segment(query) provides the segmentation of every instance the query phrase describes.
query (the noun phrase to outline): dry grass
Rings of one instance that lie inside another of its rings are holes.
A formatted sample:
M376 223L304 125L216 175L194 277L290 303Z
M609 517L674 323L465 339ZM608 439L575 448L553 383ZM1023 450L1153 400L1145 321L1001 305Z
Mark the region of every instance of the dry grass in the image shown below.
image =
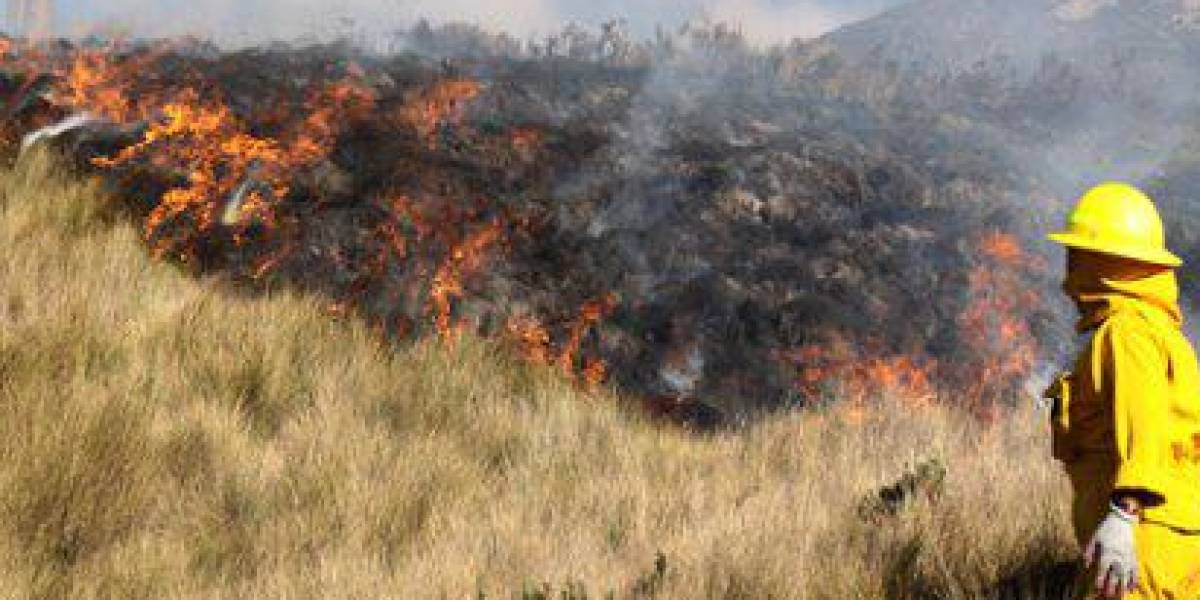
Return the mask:
M528 367L485 342L467 339L453 350L427 343L399 350L378 344L361 324L323 317L316 300L284 290L258 296L235 293L219 281L198 279L148 257L135 227L115 214L99 185L56 176L51 159L36 157L0 174L0 591L14 597L278 598L409 598L614 597L621 598L973 598L1015 593L1037 598L1051 564L1073 556L1066 528L1066 495L1037 416L1024 412L988 429L946 411L881 409L861 422L841 413L780 416L738 433L703 438L644 422L609 397L582 394L547 370ZM942 457L950 471L942 498L870 524L854 514L857 500L926 457Z

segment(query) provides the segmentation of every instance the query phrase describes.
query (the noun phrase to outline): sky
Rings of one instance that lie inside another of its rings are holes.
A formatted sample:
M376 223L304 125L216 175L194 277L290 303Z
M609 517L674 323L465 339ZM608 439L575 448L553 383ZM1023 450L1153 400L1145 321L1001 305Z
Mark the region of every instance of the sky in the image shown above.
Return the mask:
M56 0L59 30L70 35L98 31L123 31L146 35L169 35L189 33L226 40L260 41L266 39L292 39L305 34L324 35L344 31L351 21L357 29L386 30L401 27L423 17L435 22L462 21L525 38L555 31L570 21L591 26L615 17L625 18L635 33L648 36L657 24L672 27L686 21L706 18L738 24L753 40L768 43L818 35L843 24L875 14L903 0L341 0Z

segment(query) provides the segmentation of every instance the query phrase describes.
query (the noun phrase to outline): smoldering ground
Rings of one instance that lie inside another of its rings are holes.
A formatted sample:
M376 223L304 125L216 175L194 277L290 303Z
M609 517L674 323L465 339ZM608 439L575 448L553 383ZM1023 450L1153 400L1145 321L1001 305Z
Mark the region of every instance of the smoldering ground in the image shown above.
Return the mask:
M403 148L434 181L469 181L470 193L546 210L548 232L490 275L494 293L480 303L542 308L612 292L624 301L588 341L612 363L615 381L642 393L705 397L739 414L757 407L816 402L824 392L803 374L870 379L879 373L846 371L845 364L912 365L917 374L959 380L986 368L1020 384L1038 362L1054 360L1069 337L1069 311L1057 289L1057 252L1040 240L1058 224L1074 193L1097 177L1123 177L1177 191L1190 175L1188 119L1194 120L1195 77L1185 67L1193 53L1188 6L1171 1L1131 4L1027 1L1005 3L930 1L909 3L809 42L763 48L737 26L694 27L664 40L641 42L636 32L610 39L576 28L559 43L517 44L487 58L454 59L455 47L489 49L484 29L427 28L402 35L404 51L437 58L414 66L384 57L357 57L395 83L437 78L446 68L485 84L461 124L438 128L446 147ZM541 129L562 156L534 161L535 180L501 182L464 141L517 124ZM254 102L242 76L258 72L285 90L296 87L271 69L289 50L222 58L223 86L246 107ZM359 200L343 199L347 213L313 226L309 234L338 247L357 245L338 223L361 223ZM1195 210L1185 191L1162 195L1184 256L1197 254L1185 227ZM389 171L346 161L363 155L369 136L339 140L330 160L348 174ZM255 18L252 3L211 22L216 30L231 13L238 23L303 29L304 9L293 7L296 22ZM280 269L356 280L335 264L322 271L300 261ZM523 10L553 23L570 8ZM884 5L838 4L839 14L884 9ZM1027 258L1018 268L996 262Z

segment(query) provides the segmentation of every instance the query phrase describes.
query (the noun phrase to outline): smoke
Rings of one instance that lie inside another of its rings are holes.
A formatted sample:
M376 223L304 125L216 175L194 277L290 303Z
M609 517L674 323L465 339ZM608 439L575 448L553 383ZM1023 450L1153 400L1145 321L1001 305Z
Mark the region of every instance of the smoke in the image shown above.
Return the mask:
M735 23L754 40L778 42L793 37L813 37L832 30L841 25L854 19L857 15L844 9L818 5L802 4L788 6L765 2L750 3L740 0L718 0L707 8L713 21Z
M618 321L663 355L627 355L615 365L635 384L691 395L699 390L786 389L788 374L755 368L750 379L726 378L721 369L766 363L769 349L876 334L874 322L892 323L885 351L940 357L963 350L979 356L986 348L962 332L963 304L994 306L995 286L964 284L962 272L978 260L971 240L993 228L1039 241L1048 222L1061 222L1061 206L1036 206L1034 220L1019 209L1058 190L1063 198L1097 170L1136 177L1147 157L1108 164L1101 159L1162 111L1127 98L1130 89L1168 90L1141 67L1160 58L1160 51L1125 56L1123 49L1143 28L1108 22L1116 8L1105 1L1054 11L1050 0L927 0L853 26L819 42L763 52L748 48L728 27L694 28L669 41L630 85L587 87L585 63L565 76L544 70L555 92L529 105L551 107L551 123L578 113L606 142L564 165L546 184L566 239L586 251L590 289L615 290L639 303ZM521 0L502 4L463 0L348 0L336 5L315 0L221 0L201 5L124 0L77 15L94 23L115 23L143 36L194 34L236 44L310 36L335 37L401 29L419 20L464 22L523 38L556 31L568 21L591 25L619 15L636 35L690 20L724 21L759 43L817 35L890 6L887 0L836 3L829 0L656 0L635 5L629 0ZM1029 276L999 291L1045 285L1048 298L1058 298L1051 277ZM581 93L583 113L551 101ZM1045 310L1033 306L1030 316L1046 322ZM847 59L824 60L831 46ZM583 34L585 48L606 48ZM1159 147L1174 145L1167 136L1154 136ZM1115 37L1123 43L1113 50L1102 43ZM591 65L601 74L610 56Z
M902 0L559 0L506 0L497 3L484 0L233 0L207 0L201 3L178 0L113 0L100 6L87 6L84 0L61 0L59 30L75 35L97 31L122 31L141 36L196 35L231 44L249 44L306 37L326 38L351 34L373 36L413 24L421 18L435 23L460 22L478 25L486 30L526 38L552 33L571 22L592 26L616 18L624 19L635 34L649 37L658 26L673 28L687 22L702 20L725 22L738 26L755 43L770 44L819 35L897 4Z

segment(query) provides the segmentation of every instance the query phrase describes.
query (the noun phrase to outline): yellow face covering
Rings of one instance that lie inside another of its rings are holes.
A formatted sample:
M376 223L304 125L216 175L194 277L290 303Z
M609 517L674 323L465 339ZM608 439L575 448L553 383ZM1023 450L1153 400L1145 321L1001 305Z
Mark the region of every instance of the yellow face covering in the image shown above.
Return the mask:
M1170 268L1114 258L1097 253L1076 251L1072 256L1063 289L1075 302L1081 315L1076 328L1082 332L1094 328L1118 310L1131 304L1154 307L1164 312L1177 328L1182 322L1182 314L1178 304L1178 287L1174 272Z

